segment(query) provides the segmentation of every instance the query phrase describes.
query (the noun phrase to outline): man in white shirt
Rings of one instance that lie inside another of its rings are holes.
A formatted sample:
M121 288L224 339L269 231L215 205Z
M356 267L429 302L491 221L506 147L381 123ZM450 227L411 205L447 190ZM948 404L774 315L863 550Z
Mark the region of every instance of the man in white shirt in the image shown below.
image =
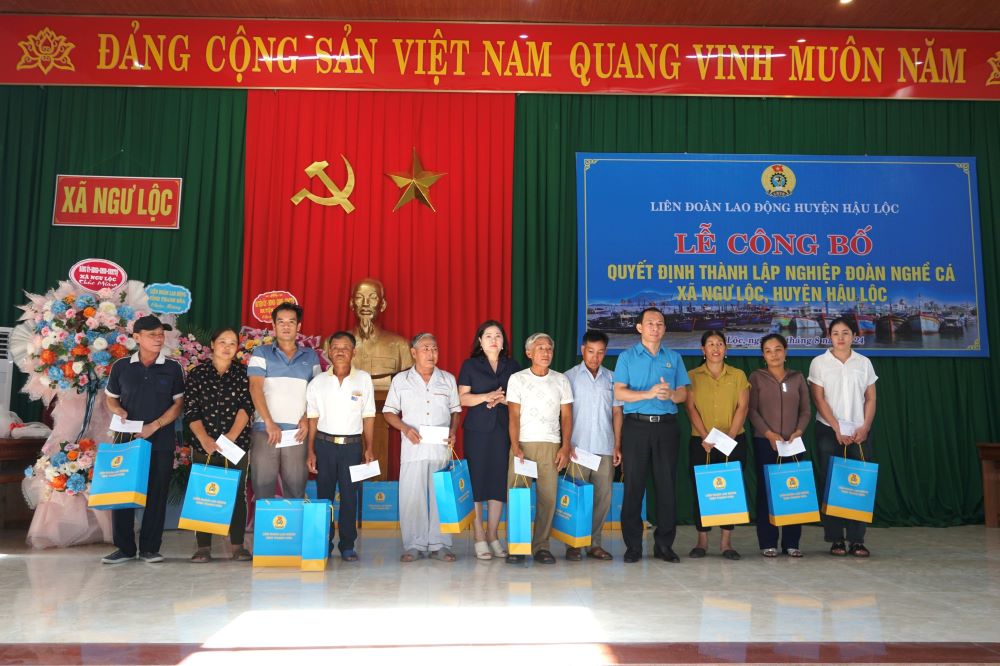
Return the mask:
M372 379L367 372L353 368L351 364L355 348L355 339L351 333L339 330L328 338L325 347L332 366L310 382L306 392L306 405L308 424L308 445L307 466L310 472L317 474L317 497L334 502L338 485L340 489L339 523L340 539L338 545L342 559L349 562L358 560L355 545L357 534L357 507L358 487L351 479L349 467L363 463L368 463L375 459L373 449L373 431L376 412ZM335 531L331 530L331 551Z
M594 486L594 500L591 545L587 552L588 557L606 561L612 559L612 555L602 547L602 529L611 503L614 468L621 464L621 433L623 421L623 402L614 398L614 376L610 370L602 366L609 340L607 335L599 331L587 330L583 337L581 351L583 361L565 373L573 392L573 429L571 441L575 451L580 450L595 454L601 459L598 469L594 470L578 465L571 466L570 474ZM583 559L581 549L568 547L566 556L571 562Z
M445 468L450 461L461 411L456 381L453 375L436 367L439 351L436 338L430 333L420 333L411 340L410 353L414 363L409 369L393 376L383 409L384 418L389 426L401 431L399 494L400 525L403 548L401 561L410 562L429 554L430 558L451 562L456 559L451 550L452 540L450 535L441 533L433 483L433 474ZM421 433L421 426L434 426L447 429L447 434L439 438L432 433L427 440Z
M535 333L526 339L525 352L532 365L528 368L512 375L508 383L507 400L510 417L509 424L511 447L511 458L508 475L508 486L514 487L514 458L536 461L538 472L536 514L532 539L532 549L535 563L552 564L556 561L549 549L549 537L554 515L559 471L567 465L571 457L572 409L573 397L569 382L563 374L550 370L555 344L547 333ZM524 560L524 555L507 555L507 563L518 563Z

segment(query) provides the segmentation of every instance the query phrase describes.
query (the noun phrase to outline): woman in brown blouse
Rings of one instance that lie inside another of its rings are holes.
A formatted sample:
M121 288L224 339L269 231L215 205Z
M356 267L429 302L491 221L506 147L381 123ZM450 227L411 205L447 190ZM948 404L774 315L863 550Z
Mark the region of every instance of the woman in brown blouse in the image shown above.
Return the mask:
M243 546L246 526L247 512L245 487L250 455L244 455L236 466L228 462L219 451L216 441L220 435L224 435L243 450L248 452L250 443L250 424L253 412L246 367L234 360L240 345L236 329L222 328L211 335L212 362L198 364L189 372L185 387L185 418L198 442L198 447L193 447L193 464L231 465L241 471L229 534L233 549L232 559L239 561L250 561L252 554ZM196 532L197 548L190 561L198 564L211 561L211 533Z
M756 531L762 556L772 558L778 555L779 528L770 524L764 477L764 465L778 463L777 441L790 441L802 435L811 415L809 391L805 377L800 373L785 367L787 341L781 334L772 333L761 338L761 347L766 367L754 371L750 376L750 392L749 415L754 431L754 448L758 480L757 489L757 514ZM803 557L799 547L802 525L786 525L781 530L781 552L793 557Z

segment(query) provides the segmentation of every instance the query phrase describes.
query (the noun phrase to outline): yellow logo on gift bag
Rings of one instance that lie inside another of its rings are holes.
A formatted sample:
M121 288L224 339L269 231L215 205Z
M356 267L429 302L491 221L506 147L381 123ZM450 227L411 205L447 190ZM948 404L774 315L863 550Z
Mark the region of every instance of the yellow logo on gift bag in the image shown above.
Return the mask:
M285 528L286 524L286 520L284 516L279 514L274 517L272 521L273 528L281 530Z
M123 463L123 456L119 455L113 458L111 462L111 467L116 468L120 467Z
M787 488L791 490L795 490L799 487L799 483L797 477L788 477L786 484Z
M568 507L570 500L568 495L563 495L560 499L560 505L564 508Z
M338 491L335 495L335 501L338 502L340 501L340 494Z
M377 503L381 503L385 501L385 496L384 492L376 492L375 499Z
M717 490L722 490L726 488L726 482L724 478L720 476L713 479L713 487Z
M860 476L855 473L851 473L848 477L848 483L852 486L858 486L860 483Z
M465 482L464 478L459 478L459 484L458 482L459 489L460 491L464 491L465 486Z
M219 485L215 482L209 482L205 487L205 491L206 495L215 497L219 492Z

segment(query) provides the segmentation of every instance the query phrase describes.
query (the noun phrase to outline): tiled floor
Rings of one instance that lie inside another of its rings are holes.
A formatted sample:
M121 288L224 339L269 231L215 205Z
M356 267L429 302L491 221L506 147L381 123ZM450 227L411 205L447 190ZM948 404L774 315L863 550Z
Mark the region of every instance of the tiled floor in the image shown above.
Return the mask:
M605 544L617 557L613 562L559 560L553 567L476 561L466 536L456 541L457 563L424 560L399 564L398 532L365 531L359 544L360 563L332 560L325 572L251 568L248 564L220 561L201 566L188 563L194 536L186 532L167 532L164 564L129 563L113 567L99 564L108 545L36 552L23 546L23 533L0 532L0 636L0 661L116 663L253 663L258 656L273 664L285 659L363 658L367 663L408 661L451 663L534 663L549 654L554 662L595 663L828 662L1000 662L1000 531L971 526L945 529L914 528L872 529L867 543L874 553L870 561L829 557L818 528L805 528L803 560L760 558L752 528L737 529L734 542L745 558L733 563L718 556L716 531L710 557L696 561L683 556L694 542L693 528L680 528L677 549L683 560L678 566L651 559L626 565L619 532L606 533ZM148 644L146 651L121 652L121 646ZM48 643L64 643L63 653L43 650Z

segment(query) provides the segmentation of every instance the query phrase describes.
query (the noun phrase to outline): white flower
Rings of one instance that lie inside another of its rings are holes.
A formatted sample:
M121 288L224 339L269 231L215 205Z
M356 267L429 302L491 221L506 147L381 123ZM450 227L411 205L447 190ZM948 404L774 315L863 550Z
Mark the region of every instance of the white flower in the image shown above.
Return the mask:
M108 314L117 314L117 308L113 302L108 301L104 301L99 304L98 309L101 313Z
M71 461L61 466L61 470L68 476L75 474L79 469L79 463L75 461Z
M46 349L54 345L57 341L57 336L53 333L51 333L42 338L42 349Z
M97 351L101 351L107 349L108 345L107 340L103 337L98 337L92 342L91 347Z
M45 471L46 480L51 482L53 480L58 476L59 476L59 472L56 468L52 467L48 467Z
M136 348L137 344L134 338L128 338L124 344L128 350L133 350Z
M79 374L83 371L85 366L84 362L80 361L75 361L72 366L73 371L75 374Z

